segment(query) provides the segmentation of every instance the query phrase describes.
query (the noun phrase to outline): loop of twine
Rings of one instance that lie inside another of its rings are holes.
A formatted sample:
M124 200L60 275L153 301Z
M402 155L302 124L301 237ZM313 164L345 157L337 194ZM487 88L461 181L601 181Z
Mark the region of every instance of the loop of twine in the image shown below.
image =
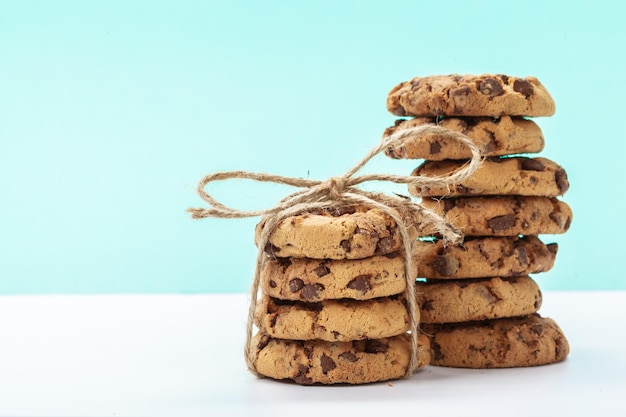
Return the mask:
M413 185L423 189L434 186L450 186L461 182L473 174L482 162L480 151L466 135L435 125L423 125L418 127L399 130L386 137L359 162L342 176L321 181L242 171L217 172L203 177L198 184L197 192L212 208L194 208L188 209L194 219L211 217L222 218L239 218L263 216L263 225L257 244L258 248L255 271L251 291L251 299L246 330L245 357L248 368L253 374L259 376L255 366L256 350L251 344L255 312L257 305L261 268L267 257L264 252L271 233L283 219L317 209L325 209L345 205L361 205L379 209L395 221L403 243L405 260L406 295L410 319L411 356L405 377L412 375L417 368L418 336L417 303L415 293L415 280L417 276L417 267L411 259L413 243L409 230L417 218L430 225L442 236L445 242L461 243L462 233L434 212L405 197L365 191L354 186L371 181L387 181L399 184ZM383 174L355 175L369 160L390 146L410 135L420 136L432 132L460 142L471 150L472 158L461 168L446 176L426 177ZM228 179L245 179L289 185L302 189L287 196L272 208L248 211L239 210L224 205L205 192L207 183Z

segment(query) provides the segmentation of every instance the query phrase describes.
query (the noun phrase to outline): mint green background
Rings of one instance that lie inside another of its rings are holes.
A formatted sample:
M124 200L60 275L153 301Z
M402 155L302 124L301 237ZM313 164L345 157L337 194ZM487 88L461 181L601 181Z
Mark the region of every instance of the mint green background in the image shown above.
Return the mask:
M568 234L543 238L558 242L561 248L553 271L534 276L544 289L626 289L623 272L624 232L623 210L625 115L624 10L621 2L585 1L502 2L498 1L263 2L223 1L1 1L0 12L0 293L248 292L254 265L253 229L257 219L192 221L184 209L202 204L195 191L196 182L207 172L240 169L319 179L342 174L377 142L383 129L395 121L385 108L386 93L397 83L417 75L487 72L538 76L558 102L556 116L537 120L547 138L543 155L566 167L572 186L564 198L576 214ZM291 188L234 181L210 187L219 199L241 209L269 207ZM409 174L416 161L392 161L380 156L365 170Z

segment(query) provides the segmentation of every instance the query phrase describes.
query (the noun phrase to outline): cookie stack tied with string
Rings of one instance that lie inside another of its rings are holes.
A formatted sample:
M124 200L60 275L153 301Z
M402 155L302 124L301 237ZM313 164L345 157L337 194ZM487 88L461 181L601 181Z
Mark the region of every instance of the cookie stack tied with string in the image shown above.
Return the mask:
M407 284L402 239L393 218L379 209L356 206L343 206L286 217L270 233L260 273L261 294L256 310L255 323L259 330L252 343L255 350L254 368L260 375L276 379L288 379L300 384L327 384L344 383L357 384L401 378L407 373L412 353L416 361L412 366L422 367L429 362L430 354L427 337L419 338L419 349L414 353L408 334L411 322L406 303ZM265 224L263 219L257 227L256 243Z
M569 345L562 331L554 320L539 315L542 298L540 288L529 275L548 271L553 267L557 251L557 243L544 244L539 236L543 234L562 234L568 230L573 215L570 207L559 199L569 188L566 172L557 163L546 158L519 155L539 153L545 148L542 132L532 117L553 115L555 110L553 99L543 85L534 77L521 78L502 75L451 75L445 76L416 77L393 88L387 97L387 109L395 115L407 117L385 131L385 137L401 129L430 124L464 133L482 149L485 159L479 169L466 181L451 187L409 188L410 194L422 197L422 204L443 216L462 231L465 237L462 246L446 246L435 236L430 239L421 239L415 247L414 258L418 268L417 297L420 306L422 329L431 336L432 365L475 368L499 368L543 365L563 361L569 352ZM447 174L462 167L470 156L466 149L435 133L417 138L410 137L385 152L390 158L425 159L412 175L433 177Z

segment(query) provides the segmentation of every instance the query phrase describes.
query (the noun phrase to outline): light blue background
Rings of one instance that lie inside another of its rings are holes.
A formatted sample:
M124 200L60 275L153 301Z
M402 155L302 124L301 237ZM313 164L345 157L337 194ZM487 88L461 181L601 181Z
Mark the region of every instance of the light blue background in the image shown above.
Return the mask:
M500 1L261 2L225 1L1 1L0 16L0 293L214 292L249 291L254 262L253 229L257 219L191 221L185 209L202 204L195 191L196 182L207 172L240 169L319 179L344 173L377 142L384 128L395 121L385 108L386 93L397 83L417 75L487 72L537 76L551 92L558 106L555 117L537 119L547 139L543 155L566 167L572 187L563 199L575 210L572 227L566 235L543 237L561 245L554 270L534 276L544 289L626 289L623 271L625 229L621 204L624 184L625 116L624 10L621 2L585 1L504 2ZM292 188L235 181L210 187L218 198L241 209L269 207ZM380 156L365 170L409 174L416 161L392 161Z

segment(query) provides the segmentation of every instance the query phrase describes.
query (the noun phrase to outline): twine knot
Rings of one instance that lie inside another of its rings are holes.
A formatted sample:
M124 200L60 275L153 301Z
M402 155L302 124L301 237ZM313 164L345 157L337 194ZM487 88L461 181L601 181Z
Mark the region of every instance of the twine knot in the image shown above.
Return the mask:
M255 366L256 348L251 346L253 326L259 288L261 267L267 258L264 252L271 233L282 220L292 216L320 209L328 209L342 205L361 205L381 210L395 221L402 239L404 249L406 285L405 296L407 300L410 319L411 359L406 372L407 377L413 374L417 365L418 310L415 294L416 265L411 260L413 244L410 229L420 222L431 227L431 232L439 233L446 242L461 243L462 233L435 213L406 197L365 191L354 186L369 181L387 181L399 184L414 185L421 189L434 186L448 186L465 180L477 170L481 162L480 152L474 143L463 134L430 124L417 127L399 130L385 138L358 163L342 176L332 177L325 181L312 180L241 171L219 172L205 176L199 182L197 190L201 198L209 204L211 208L192 208L188 209L194 219L211 217L224 218L238 218L262 216L263 226L257 243L258 251L246 332L245 358L250 371L258 376ZM419 138L432 131L459 142L471 150L472 158L464 167L445 177L432 177L374 174L356 176L357 172L374 156L410 135ZM204 190L209 182L236 178L290 185L301 189L283 198L274 208L249 211L239 210L223 205Z
M321 184L328 188L328 198L331 200L339 200L344 191L345 187L345 182L344 178L340 177L330 177L326 182Z

